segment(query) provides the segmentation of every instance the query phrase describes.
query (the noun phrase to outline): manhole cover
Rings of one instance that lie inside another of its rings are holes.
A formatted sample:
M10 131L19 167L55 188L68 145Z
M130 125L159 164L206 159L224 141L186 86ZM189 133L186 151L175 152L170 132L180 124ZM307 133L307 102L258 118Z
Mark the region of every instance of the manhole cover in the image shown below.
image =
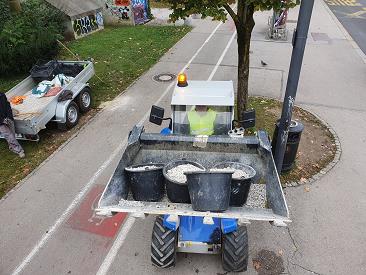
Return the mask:
M153 76L153 80L159 82L170 82L174 80L175 80L176 76L175 74L165 73L161 73L163 74L160 74Z

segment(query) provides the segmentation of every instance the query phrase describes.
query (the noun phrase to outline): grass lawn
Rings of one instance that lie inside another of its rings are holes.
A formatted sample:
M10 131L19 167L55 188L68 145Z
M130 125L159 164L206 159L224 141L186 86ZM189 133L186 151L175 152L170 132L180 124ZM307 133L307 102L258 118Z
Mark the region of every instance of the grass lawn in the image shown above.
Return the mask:
M111 100L120 93L161 58L163 54L185 35L191 29L187 27L159 26L155 27L147 26L128 26L124 27L112 27L79 40L70 42L66 44L71 51L79 55L82 60L90 57L94 59L96 72L102 81L95 77L91 80L95 109L83 116L77 127L67 132L61 132L56 129L48 129L40 132L41 139L40 143L28 142L20 142L26 151L26 159L20 159L14 154L8 151L7 144L4 140L0 140L0 198L40 164L71 136L89 119L95 114L100 103ZM0 77L0 91L4 93L25 77L21 75L5 79ZM59 58L65 60L76 60L68 51L61 51Z
M18 81L20 81L26 77L26 75L17 75L19 76L5 77L0 77L0 92L6 92L20 82Z

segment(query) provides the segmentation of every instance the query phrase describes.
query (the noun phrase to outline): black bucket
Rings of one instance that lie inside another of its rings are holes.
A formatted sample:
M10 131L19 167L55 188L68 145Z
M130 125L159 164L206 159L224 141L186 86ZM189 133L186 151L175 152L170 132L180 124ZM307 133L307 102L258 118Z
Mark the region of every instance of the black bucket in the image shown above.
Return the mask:
M168 171L173 168L180 165L189 164L190 164L204 170L206 169L200 164L196 162L187 160L173 160L164 166L163 173L163 174L165 178L166 189L168 198L171 202L178 203L191 203L187 183L182 183L174 180L168 177L167 172Z
M125 168L128 178L134 200L139 201L149 201L153 202L156 201L160 201L164 195L164 179L162 171L164 164L139 164L141 165L136 165ZM156 166L156 168L149 169L143 170L134 170L137 168L146 166Z
M229 206L230 197L232 172L218 172L200 171L195 172L186 172L185 174L187 177L187 182L193 210L198 211L204 211L221 212L227 210Z
M241 207L246 203L250 189L250 187L256 174L256 172L251 166L247 165L237 162L225 162L217 164L212 168L217 169L221 169L229 167L236 170L242 170L249 175L247 178L238 179L233 177L231 181L230 206L234 206Z

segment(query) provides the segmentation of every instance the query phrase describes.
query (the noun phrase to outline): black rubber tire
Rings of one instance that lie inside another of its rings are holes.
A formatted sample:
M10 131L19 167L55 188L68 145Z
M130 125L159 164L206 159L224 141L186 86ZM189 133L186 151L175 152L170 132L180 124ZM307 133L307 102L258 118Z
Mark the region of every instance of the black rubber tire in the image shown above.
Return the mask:
M160 268L167 268L175 266L176 261L177 239L177 231L175 231L168 229L163 226L163 216L158 216L155 221L152 233L151 250L151 260L154 265Z
M80 117L79 108L77 104L73 101L71 101L68 106L66 110L66 122L64 123L60 123L58 124L58 128L61 130L68 130L72 128L78 124L79 118ZM71 117L69 115L70 110L74 110L73 111L76 117L73 119L71 119Z
M75 99L75 101L79 107L79 109L80 113L84 113L88 112L91 108L92 102L91 88L89 87L85 87L78 95ZM83 99L86 95L89 99L88 101L83 100Z
M234 272L241 272L247 270L248 260L248 237L247 230L246 226L240 226L236 231L226 234L222 236L222 265L225 271Z

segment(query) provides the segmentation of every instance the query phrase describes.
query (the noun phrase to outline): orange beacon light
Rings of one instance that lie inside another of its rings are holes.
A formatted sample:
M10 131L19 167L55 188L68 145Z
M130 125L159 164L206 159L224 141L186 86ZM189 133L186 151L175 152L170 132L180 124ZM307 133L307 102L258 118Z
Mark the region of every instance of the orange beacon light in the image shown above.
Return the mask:
M186 74L182 73L178 75L178 87L184 87L188 86L187 78Z

